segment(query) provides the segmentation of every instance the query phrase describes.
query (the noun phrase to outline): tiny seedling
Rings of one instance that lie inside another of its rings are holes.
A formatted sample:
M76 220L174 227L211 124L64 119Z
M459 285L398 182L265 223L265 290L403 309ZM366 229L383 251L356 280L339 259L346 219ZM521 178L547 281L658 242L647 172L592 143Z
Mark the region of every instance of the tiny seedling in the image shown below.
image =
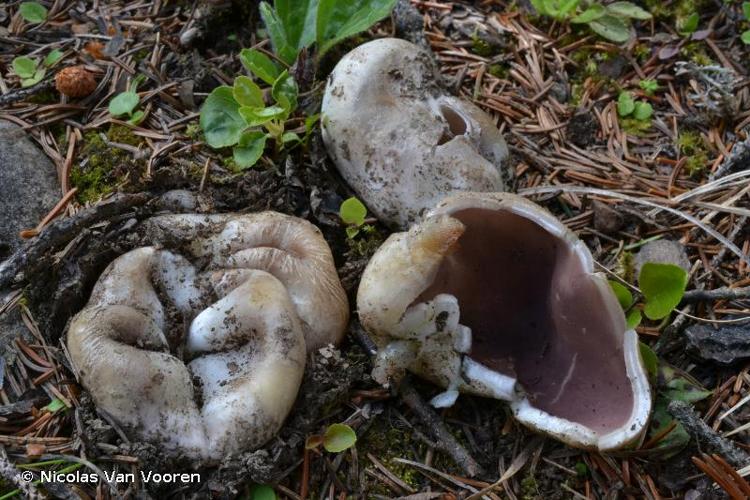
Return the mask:
M355 197L350 197L341 204L339 214L342 221L347 225L346 229L347 237L352 240L360 231L364 227L367 214L367 210L365 206L360 200Z
M38 24L43 22L47 19L48 11L44 6L37 2L22 2L19 7L19 12L22 18L27 22L34 24Z
M277 496L273 488L267 485L259 484L255 484L250 486L247 493L244 497L245 500L277 500Z
M644 79L639 82L639 87L643 90L645 94L652 97L659 88L658 81L651 79Z
M640 272L638 281L643 300L637 304L629 289L621 283L614 281L610 281L610 285L626 315L628 328L634 328L640 324L643 315L652 320L662 320L668 317L682 299L688 282L688 275L686 271L678 266L670 264L661 264L649 262L643 265Z
M37 60L26 56L21 56L14 58L12 64L14 72L21 80L21 86L24 88L32 86L40 82L46 74L46 70L51 67L63 57L63 52L58 49L54 49L43 59L40 66Z
M742 2L742 11L746 21L750 21L750 2ZM741 39L744 44L750 45L750 30L745 30L741 35Z
M649 122L653 114L653 109L650 103L642 100L636 101L631 93L626 91L624 91L619 94L617 104L617 109L618 115L622 118L632 118L640 122Z
M329 426L323 435L312 435L307 438L305 446L307 450L316 450L322 445L326 451L333 453L339 453L348 449L355 445L357 440L356 433L349 425L340 423L334 423Z
M679 33L685 36L691 35L693 33L697 30L699 24L700 18L699 14L697 12L693 12L686 17L677 19L677 24L676 28Z
M110 101L108 108L111 115L116 117L123 116L128 116L127 122L135 126L142 121L145 116L145 112L136 109L140 102L140 97L136 91L138 86L146 78L142 75L138 75L131 83L127 91L121 92Z
M632 20L647 20L652 18L651 14L635 4L627 1L618 1L607 5L592 3L581 9L580 0L531 0L532 5L540 14L552 17L559 21L568 21L574 24L582 24L588 26L593 31L604 38L617 43L623 43L630 39Z

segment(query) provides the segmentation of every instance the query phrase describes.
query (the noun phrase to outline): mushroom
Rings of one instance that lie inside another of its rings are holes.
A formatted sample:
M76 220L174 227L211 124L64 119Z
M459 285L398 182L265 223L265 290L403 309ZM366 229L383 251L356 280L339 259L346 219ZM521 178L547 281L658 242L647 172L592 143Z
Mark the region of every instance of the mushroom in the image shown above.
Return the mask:
M246 215L170 215L155 217L144 222L146 238L156 245L134 249L114 260L97 281L88 304L72 321L67 334L68 351L81 383L89 390L98 406L134 437L156 443L171 455L184 456L202 464L214 464L227 455L259 448L279 431L295 400L303 374L307 352L341 340L348 320L348 302L336 274L330 250L317 228L303 220L272 212Z
M504 139L491 118L472 104L449 95L439 84L439 73L430 55L418 46L400 39L388 38L371 41L357 47L342 58L329 77L322 104L322 136L329 154L348 183L380 220L393 226L406 227L451 191L503 191L508 151Z
M594 271L592 257L583 243L549 212L517 195L498 193L460 193L449 196L407 232L392 234L375 254L362 275L357 300L360 321L379 346L372 377L384 385L401 376L405 368L447 389L432 401L435 406L451 406L460 391L508 401L517 419L523 424L578 447L602 450L617 449L639 440L645 430L651 406L651 395L635 331L627 328L624 314L606 280Z

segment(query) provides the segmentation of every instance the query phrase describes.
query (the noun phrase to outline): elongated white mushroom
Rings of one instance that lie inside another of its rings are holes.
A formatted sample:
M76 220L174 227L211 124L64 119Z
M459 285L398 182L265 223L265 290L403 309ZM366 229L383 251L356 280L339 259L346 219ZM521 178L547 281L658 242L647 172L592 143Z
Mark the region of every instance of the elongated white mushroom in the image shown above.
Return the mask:
M516 195L493 193L460 193L448 197L407 232L393 234L374 255L363 275L357 296L360 321L380 346L373 376L383 384L408 369L448 389L432 402L437 406L450 406L461 391L509 401L518 421L578 447L612 450L637 440L645 430L651 405L650 389L640 356L636 331L627 328L624 315L605 278L594 273L592 256L580 240L544 209Z
M214 463L229 454L256 449L277 433L294 402L302 378L307 350L341 340L348 317L347 299L336 275L330 250L316 227L293 217L269 212L249 215L172 215L152 218L145 222L147 238L171 249L140 247L117 258L97 281L88 305L72 320L67 337L69 351L81 381L91 393L97 405L135 437L160 444L168 455L183 455L201 463Z
M427 53L418 46L400 39L386 38L365 43L343 57L329 77L322 105L322 136L329 154L348 183L380 220L392 225L404 227L416 221L423 212L432 207L447 194L454 191L502 191L504 187L503 171L508 154L507 147L499 131L489 116L472 104L449 95L439 84L439 72Z

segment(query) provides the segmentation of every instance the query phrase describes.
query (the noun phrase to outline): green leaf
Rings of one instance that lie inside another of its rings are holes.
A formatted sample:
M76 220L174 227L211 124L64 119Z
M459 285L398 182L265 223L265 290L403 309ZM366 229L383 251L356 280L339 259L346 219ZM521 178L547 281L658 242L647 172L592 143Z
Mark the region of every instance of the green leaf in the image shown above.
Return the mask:
M298 134L297 134L293 132L287 132L282 135L281 139L284 144L291 142L297 142L301 141L301 139Z
M348 240L349 239L353 239L359 234L360 230L360 228L355 226L347 226L345 230L347 235Z
M239 114L245 122L246 127L253 127L262 125L272 120L283 116L286 114L286 110L280 106L260 107L243 106L239 110Z
M296 50L288 42L286 33L282 22L279 18L276 12L266 1L260 2L259 10L267 31L270 40L275 53L281 60L291 65L296 58L297 54Z
M296 109L298 101L298 87L293 77L289 75L287 71L284 71L277 79L274 83L272 89L272 96L277 103L289 113L290 113Z
M61 400L57 398L55 398L44 408L51 413L55 413L60 410L67 408L66 404Z
M340 209L340 216L343 222L348 225L352 225L358 227L363 225L367 214L367 210L364 204L355 197L350 197L341 204Z
M656 380L658 373L659 362L658 358L652 349L646 344L639 341L640 354L643 364L652 383Z
M677 377L666 383L666 388L663 392L664 396L671 400L677 400L689 403L695 403L712 395L712 391L704 390L691 383L686 379L682 377Z
M651 104L645 101L639 101L635 103L633 113L633 117L638 120L645 121L650 119L653 113L653 109Z
M639 82L639 87L648 95L652 95L658 90L659 86L657 81L652 79L644 79Z
M263 92L259 86L252 81L249 77L243 76L239 76L234 80L233 91L233 97L241 106L264 107Z
M45 7L37 2L24 2L20 4L19 11L23 19L28 22L37 24L44 22L47 18L48 12Z
M633 302L633 297L631 292L625 286L618 282L613 280L609 280L609 284L618 300L623 310L627 310L632 306Z
M742 3L742 9L744 16L746 20L750 20L750 2L746 2L748 1Z
M266 83L272 85L278 77L281 71L278 67L270 58L260 51L253 49L243 49L240 53L240 61L246 69Z
M200 119L200 125L206 136L206 141L211 147L216 148L231 146L238 143L242 131L246 128L246 124L239 112L239 103L234 99L232 86L219 86L212 91L201 108Z
M262 155L266 144L267 136L263 131L246 131L242 133L238 145L233 148L233 157L236 164L242 169L246 169L255 165Z
M626 320L626 324L629 329L635 329L641 323L642 319L642 315L640 309L634 309L627 314Z
M248 500L276 500L277 496L273 488L267 485L260 485L256 484L249 489Z
M336 44L345 39L368 29L374 24L390 14L397 0L350 0L346 1L336 0L320 0L317 15L317 40L319 56L321 56Z
M326 450L330 452L337 453L345 450L354 446L357 440L356 434L351 427L345 424L336 423L329 426L323 437L323 445Z
M49 67L53 65L63 57L64 53L58 49L54 49L47 55L43 61L43 66Z
M678 19L677 24L677 31L683 35L687 35L691 34L697 30L699 24L700 18L699 14L694 12L686 18L682 18Z
M305 131L306 135L310 133L313 129L316 124L320 119L321 115L321 113L317 113L306 117L305 122Z
M13 59L12 64L14 72L21 78L32 78L37 70L37 63L35 60L25 56L20 56Z
M634 111L635 107L635 102L631 93L629 92L621 92L618 97L617 109L619 117L624 117L630 115Z
M690 442L690 436L681 424L673 419L672 415L667 410L669 400L662 396L657 396L654 406L649 432L646 439L650 439L663 433L669 427L674 426L672 430L661 438L656 444L655 449L665 451L664 459L676 455Z
M547 11L546 7L543 0L530 0L532 5L537 12L541 15L551 16L551 13Z
M548 15L555 18L560 18L560 8L558 0L542 0L544 8Z
M564 20L569 17L569 16L578 6L581 0L562 0L562 3L560 4L557 16L559 20Z
M293 64L302 48L309 47L315 39L316 21L316 13L318 9L318 0L274 0L274 9L266 2L260 3L260 12L276 55L283 61L289 65Z
M133 125L137 125L141 123L145 117L145 115L144 111L140 110L138 110L133 113L131 117L126 122Z
M601 17L606 14L606 9L600 4L593 4L581 13L571 19L571 23L588 23Z
M28 78L24 78L20 81L23 88L29 87L34 85L41 81L44 77L47 71L43 68L38 68L32 77Z
M750 30L746 31L741 34L741 40L744 44L749 45L750 45Z
M141 100L137 93L128 91L119 94L112 99L109 104L109 112L114 116L131 115L134 110Z
M606 6L608 12L614 15L640 20L648 20L652 18L652 15L647 11L635 4L627 1L617 1Z
M682 299L688 280L688 275L686 271L678 266L670 264L661 264L646 262L641 269L638 282L645 299L644 313L649 319L656 320L661 319L669 315Z
M625 43L630 37L630 29L628 24L620 18L612 15L607 14L587 24L590 29L604 38L617 43Z

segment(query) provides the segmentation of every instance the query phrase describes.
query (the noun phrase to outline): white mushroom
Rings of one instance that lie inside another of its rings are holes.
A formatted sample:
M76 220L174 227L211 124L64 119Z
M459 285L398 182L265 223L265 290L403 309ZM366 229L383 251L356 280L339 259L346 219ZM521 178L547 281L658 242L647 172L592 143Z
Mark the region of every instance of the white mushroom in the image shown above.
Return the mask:
M361 45L342 58L329 77L322 105L322 135L328 151L344 178L381 221L403 227L415 222L424 211L434 206L447 194L454 191L500 191L504 190L503 171L508 152L502 136L490 117L473 105L449 95L439 84L440 77L435 65L428 54L418 46L400 39L388 38L375 40Z
M549 212L517 195L497 193L460 193L448 197L407 232L393 234L374 255L363 275L357 297L360 321L380 347L372 376L385 385L408 369L448 389L432 401L437 406L451 406L460 391L509 401L517 419L525 425L579 447L607 450L620 448L642 437L651 407L650 389L640 355L636 332L626 326L625 317L606 280L593 270L593 259L584 244Z
M201 463L214 463L230 454L256 449L278 432L296 397L305 366L306 352L341 340L348 320L348 305L327 244L314 226L297 218L268 212L248 215L172 215L152 218L145 222L146 236L164 248L142 247L122 255L107 268L95 286L89 304L72 320L67 337L69 353L83 385L89 390L98 406L135 437L160 444L168 454L183 455Z

